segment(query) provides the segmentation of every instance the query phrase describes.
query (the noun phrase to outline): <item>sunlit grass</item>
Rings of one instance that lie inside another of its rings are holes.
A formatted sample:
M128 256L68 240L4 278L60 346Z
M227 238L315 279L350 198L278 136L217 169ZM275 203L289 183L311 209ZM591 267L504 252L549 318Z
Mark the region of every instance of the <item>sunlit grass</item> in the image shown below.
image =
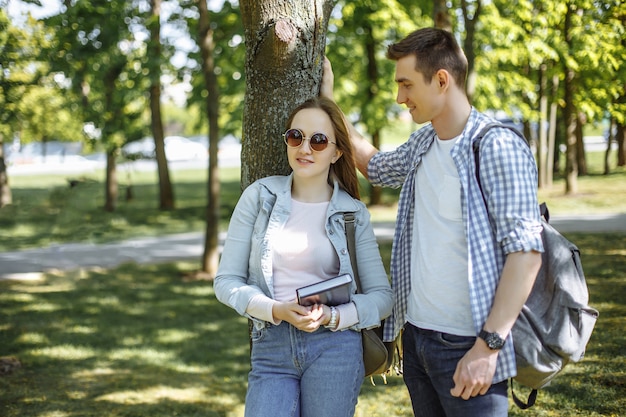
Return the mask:
M0 376L0 417L129 416L137 417L202 416L242 417L249 360L247 321L216 301L210 282L185 282L184 275L198 267L194 263L176 262L162 265L123 265L115 269L48 274L39 280L0 282L0 356L17 356L23 366L9 375ZM204 230L206 171L175 171L176 211L160 211L157 207L156 174L132 172L133 201L119 200L116 213L103 213L103 176L88 177L78 187L68 188L66 176L11 177L15 205L0 209L0 251L68 242L105 242L132 237ZM626 407L626 337L623 332L626 315L626 237L614 234L567 234L581 249L593 305L602 313L583 362L571 365L550 387L540 391L538 405L526 413L512 407L510 416L618 416ZM610 176L599 175L598 155L591 156L592 176L579 178L579 193L574 196L565 196L563 179L557 178L551 190L539 190L540 201L547 201L553 214L626 212L626 169L614 169ZM410 400L400 377L390 375L387 386L378 378L375 387L365 380L357 409L357 417L411 416ZM221 226L224 230L239 196L239 169L235 168L222 171ZM382 206L370 207L374 221L395 221L398 190L384 190ZM389 265L390 244L381 245L384 264ZM122 191L129 184L122 181Z
M196 281L184 282L184 275L195 267L192 263L178 262L158 265L125 265L113 270L47 275L37 282L0 281L0 356L16 356L23 366L0 379L0 415L4 417L40 417L45 415L163 417L180 415L242 417L249 363L247 320L216 301L211 282ZM541 416L578 417L619 416L626 407L624 392L626 385L626 336L622 328L626 315L626 236L615 234L571 234L570 238L581 248L592 303L601 313L583 362L569 365L550 387L540 390L537 405L528 411L521 411L511 404L510 415L514 417ZM374 387L367 379L363 384L356 415L362 417L396 417L412 415L410 401L401 377L391 375L386 386L378 376ZM384 262L389 260L390 244L381 245ZM40 305L59 306L53 310L35 308ZM516 391L523 396L529 391L517 386Z
M201 232L205 231L206 191L206 170L179 170L171 172L177 208L171 211L158 210L158 190L156 173L150 172L137 172L132 174L133 199L128 201L124 197L128 184L122 181L116 210L112 213L104 212L104 188L102 174L88 175L77 187L69 188L66 176L55 175L17 176L10 179L15 203L0 210L0 251L46 246L67 242L84 242L103 243L140 236L155 236L174 233ZM578 178L578 193L566 196L564 179L557 176L552 187L538 190L539 200L547 202L553 215L605 213L626 213L626 167L612 167L611 175L603 176L603 152L588 153L589 176ZM221 188L220 230L226 230L230 217L240 195L239 168L224 168L220 170ZM381 204L369 207L373 221L395 222L399 190L383 189ZM361 185L364 201L368 201L369 186L361 176Z

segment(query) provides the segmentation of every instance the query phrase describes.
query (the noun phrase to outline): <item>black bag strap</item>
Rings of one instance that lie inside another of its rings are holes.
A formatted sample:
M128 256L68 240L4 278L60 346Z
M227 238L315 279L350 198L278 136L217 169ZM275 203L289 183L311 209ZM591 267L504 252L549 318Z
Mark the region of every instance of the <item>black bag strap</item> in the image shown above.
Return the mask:
M479 132L472 146L474 155L476 179L486 208L488 208L486 199L483 192L480 177L479 150L480 142L489 129L496 127L503 127L511 130L527 142L523 134L513 127L498 123L489 123ZM510 378L511 392L512 398L514 402L520 409L524 410L530 408L535 404L537 396L537 389L532 389L526 402L524 402L515 395L514 390L513 378ZM549 219L549 212L544 202L541 206L541 213L548 222Z
M520 409L525 410L531 407L535 404L537 396L537 389L532 389L529 394L528 398L525 402L521 400L515 395L514 390L513 384L514 378L511 378L510 381L512 398L514 402Z
M354 213L350 212L343 213L344 221L344 226L347 239L348 250L350 257L352 267L354 276L355 283L357 288L357 293L362 293L361 289L361 285L358 272L358 267L356 257L355 230L355 217Z

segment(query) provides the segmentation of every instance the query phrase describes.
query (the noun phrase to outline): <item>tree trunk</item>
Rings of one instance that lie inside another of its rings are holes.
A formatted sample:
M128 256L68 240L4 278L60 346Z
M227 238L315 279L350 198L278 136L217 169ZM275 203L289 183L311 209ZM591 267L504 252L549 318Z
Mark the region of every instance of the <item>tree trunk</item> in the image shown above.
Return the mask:
M615 122L612 116L609 121L609 126L607 138L607 145L605 153L604 164L604 170L603 175L609 175L611 170L610 165L610 154L613 141L615 140L614 133Z
M4 144L3 135L0 134L0 208L12 204L12 196L11 189L9 185L8 176L7 166L5 161L4 150Z
M373 102L378 92L377 84L378 84L379 73L377 64L376 53L378 46L374 38L373 29L369 21L365 21L366 34L365 35L365 48L367 52L367 76L370 87L368 90L368 102ZM370 185L369 196L370 194L369 203L372 205L377 205L381 203L382 192L382 188ZM380 129L376 129L372 134L372 143L375 148L379 149L381 148L380 137Z
M218 165L218 150L219 134L218 115L219 92L215 71L214 54L215 46L209 13L206 1L200 0L197 2L200 16L199 21L198 43L201 50L203 75L208 94L206 101L209 126L209 159L207 193L206 228L204 251L202 259L202 270L210 280L215 277L219 261L218 245L220 194L220 185Z
M161 105L160 101L161 93L161 83L160 79L161 73L160 67L161 59L160 22L161 0L151 0L152 18L149 25L150 33L150 39L148 57L150 64L150 78L151 82L150 91L151 127L153 136L155 143L155 151L158 171L160 196L159 207L162 210L169 210L174 208L174 196L169 174L168 166L165 152L163 123L161 116Z
M567 69L566 73L565 90L565 100L564 119L566 123L566 165L565 170L566 188L565 193L569 195L576 194L578 190L577 183L578 170L577 161L576 113L573 103L573 97L571 81L567 80L573 78L573 71Z
M104 78L105 104L106 114L109 115L104 122L103 135L108 136L113 133L111 128L112 120L121 116L121 110L119 106L115 106L114 101L114 94L116 87L116 80L118 79L123 67L122 62L119 65L111 67L106 73ZM117 169L116 159L119 151L119 147L115 146L107 148L106 178L105 183L105 211L112 212L116 209L119 190L118 188Z
M558 93L559 79L558 75L553 76L552 91L550 110L550 116L548 136L548 153L546 163L547 163L546 170L547 177L546 178L546 186L551 187L553 183L553 179L555 170L555 165L558 169L558 164L555 164L555 158L558 162L558 151L556 148L556 133L557 121L558 103L557 105Z
M381 204L382 196L382 191L383 191L382 187L370 185L370 205L377 205ZM380 149L380 130L376 130L372 135L372 142L377 149Z
M286 174L290 171L282 138L288 116L296 106L319 93L328 21L333 5L332 0L266 0L260 2L256 0L241 0L240 8L244 29L246 52L246 89L242 133L241 180L243 189L259 178L275 174Z
M461 3L465 27L465 38L463 43L463 47L468 63L468 74L466 88L466 93L471 104L472 98L475 91L475 82L476 76L475 69L475 56L476 56L474 48L475 30L475 26L479 19L481 11L481 1L469 2L466 0L462 0Z
M586 154L584 146L584 141L583 128L584 124L583 120L584 116L582 113L578 113L578 117L576 119L576 153L578 172L578 176L583 176L588 174L587 166L586 161Z
M116 164L117 150L109 150L107 153L105 188L105 211L110 212L115 211L118 197L118 185Z
M565 176L566 188L565 193L569 195L577 193L577 179L578 171L576 153L576 138L577 110L574 104L574 82L575 74L574 70L569 67L566 60L564 60L564 72L565 76L564 93L565 106L564 109L564 118L566 126L566 169ZM574 11L570 4L566 13L563 36L568 44L568 52L573 50L571 28L572 22L571 22Z
M626 166L626 125L621 123L617 123L616 137L616 141L618 145L618 149L617 166Z
M542 65L538 74L540 78L539 83L540 90L539 94L540 98L540 106L539 135L537 154L537 162L539 173L539 181L538 188L544 188L547 186L548 160L548 140L546 128L547 127L548 107L547 85L546 74L546 64Z
M447 31L452 32L452 25L448 6L446 0L434 0L433 5L433 16L434 26L437 28L443 29Z

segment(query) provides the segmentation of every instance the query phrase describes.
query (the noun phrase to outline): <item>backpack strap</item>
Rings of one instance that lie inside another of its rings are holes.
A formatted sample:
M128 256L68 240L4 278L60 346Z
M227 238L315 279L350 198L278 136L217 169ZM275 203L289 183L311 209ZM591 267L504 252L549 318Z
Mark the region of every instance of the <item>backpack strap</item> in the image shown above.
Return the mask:
M525 403L515 395L514 390L513 384L514 378L510 378L511 392L512 398L514 402L520 409L525 410L531 407L535 404L537 396L538 390L533 388L530 393Z
M474 155L476 179L486 208L487 208L487 203L482 188L480 177L479 150L480 142L485 135L491 128L498 127L506 128L511 130L520 137L527 143L528 143L523 134L513 127L498 123L489 123L479 132L472 146ZM514 392L514 379L510 377L511 394L514 402L519 408L524 410L530 408L535 404L537 396L537 389L532 389L526 402L524 402L517 397ZM546 220L547 223L549 219L549 214L546 203L541 203L541 214Z
M518 136L523 139L527 144L528 142L524 135L520 131L515 128L511 126L506 125L499 122L493 122L489 123L482 128L477 135L472 145L474 155L475 165L475 171L478 184L484 202L487 208L486 200L483 192L479 174L480 170L479 157L479 149L480 143L483 138L490 129L495 127L499 127L508 129L514 132Z

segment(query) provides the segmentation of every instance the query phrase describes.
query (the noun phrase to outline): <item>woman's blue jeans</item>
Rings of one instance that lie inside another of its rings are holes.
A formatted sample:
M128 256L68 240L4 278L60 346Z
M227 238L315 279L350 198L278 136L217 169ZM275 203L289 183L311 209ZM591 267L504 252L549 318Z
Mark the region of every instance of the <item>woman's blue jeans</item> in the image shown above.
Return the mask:
M507 381L502 382L492 385L485 395L479 395L466 400L451 395L450 390L454 387L453 376L458 362L475 343L476 337L457 336L435 331L421 329L407 323L403 332L404 372L403 377L410 395L415 416L426 417L500 417L508 415Z
M359 332L349 330L336 332L332 332L322 327L313 333L303 332L284 322L279 325L252 330L251 370L249 374L245 410L245 417L353 417L358 396L364 377L361 337Z

